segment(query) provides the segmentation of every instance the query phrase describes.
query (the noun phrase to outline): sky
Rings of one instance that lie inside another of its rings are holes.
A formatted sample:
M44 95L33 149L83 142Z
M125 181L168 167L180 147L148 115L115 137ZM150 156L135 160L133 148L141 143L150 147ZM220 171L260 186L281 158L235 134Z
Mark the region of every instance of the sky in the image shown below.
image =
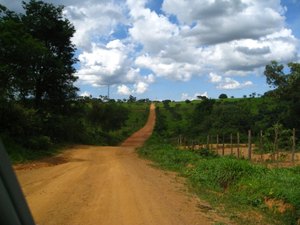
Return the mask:
M291 62L300 62L300 50L299 46L300 34L300 0L165 0L85 0L45 0L56 5L64 5L64 16L70 20L77 30L72 40L77 47L76 56L79 60L76 65L78 81L74 84L80 88L79 95L97 97L108 94L108 85L110 98L121 99L127 98L131 94L139 99L148 98L152 100L160 100L169 99L177 101L196 98L201 95L216 99L222 92L229 96L240 97L253 93L262 94L270 89L263 74L265 65L274 60L284 64ZM0 0L0 2L11 10L22 12L21 0Z

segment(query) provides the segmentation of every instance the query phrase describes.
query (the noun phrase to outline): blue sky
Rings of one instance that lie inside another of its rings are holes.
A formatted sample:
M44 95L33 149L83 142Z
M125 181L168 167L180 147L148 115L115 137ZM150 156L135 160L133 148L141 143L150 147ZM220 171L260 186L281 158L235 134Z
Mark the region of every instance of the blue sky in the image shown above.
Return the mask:
M87 1L71 0L46 0L51 3L65 5L64 15L75 25L76 32L72 42L78 47L77 56L80 61L76 66L78 79L76 84L80 89L79 95L91 95L95 97L107 94L107 86L110 85L110 97L118 99L127 98L131 95L141 98L147 98L161 100L166 99L179 100L192 99L201 94L215 99L222 93L232 96L239 97L255 92L261 95L269 89L263 75L264 66L272 60L276 60L282 63L293 61L299 62L300 16L300 0L231 0L192 0L188 1L176 0L131 0L123 1L119 0L107 1L91 0ZM12 10L21 11L21 1L0 0L0 2Z

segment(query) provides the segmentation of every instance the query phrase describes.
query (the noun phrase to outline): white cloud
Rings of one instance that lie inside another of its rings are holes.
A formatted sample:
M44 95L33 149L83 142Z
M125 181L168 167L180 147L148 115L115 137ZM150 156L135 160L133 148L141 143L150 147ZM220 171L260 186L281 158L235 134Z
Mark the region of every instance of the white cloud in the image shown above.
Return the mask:
M267 1L255 0L238 0L230 1L224 0L214 1L210 0L202 1L193 0L189 1L173 0L165 0L163 4L163 8L167 13L176 15L181 23L190 25L194 24L191 29L187 30L185 35L194 37L200 44L213 44L241 39L256 39L274 32L283 27L285 17L282 15L285 10L280 4L280 0Z
M120 84L117 88L117 93L121 95L131 95L132 93L129 87L123 84L121 86Z
M121 83L125 81L126 75L130 70L129 64L130 58L129 60L126 54L125 46L122 46L119 40L114 41L109 43L105 46L98 45L93 42L91 51L85 51L79 55L79 59L81 63L81 66L77 73L77 75L81 82L89 84L96 86L99 85L116 84Z
M88 97L92 95L88 92L86 91L85 91L79 94L79 96L83 97Z
M252 81L246 81L242 83L241 83L238 81L229 77L223 77L220 75L214 73L210 73L208 76L210 82L215 84L217 85L216 88L218 89L222 89L229 90L245 88L246 87L254 85Z
M252 75L272 60L276 60L282 63L299 60L299 40L294 37L286 22L285 14L287 10L280 0L200 0L183 1L179 0L164 0L161 9L164 13L159 14L147 7L147 0L105 1L91 0L87 1L71 0L45 0L57 4L62 4L66 5L64 13L75 26L76 31L73 41L79 50L80 67L76 75L80 77L78 82L95 86L115 84L121 87L120 92L125 93L143 93L147 91L152 83L159 77L182 81L188 81L194 76L201 76L209 74L209 80L215 84L218 89L230 89L243 88L251 85L250 81L242 82L229 77L236 76L247 76ZM22 0L15 1L1 0L7 5L19 10ZM114 37L120 27L122 27L123 37ZM151 70L151 74L141 74L143 68ZM228 77L224 78L217 74L223 74ZM173 18L177 19L178 23Z
M135 90L134 92L138 94L141 94L147 91L149 85L147 83L140 81L141 82L137 82L134 86Z
M231 78L225 78L217 87L217 89L224 89L226 90L239 89L249 86L251 86L253 83L251 81L247 81L243 83L238 82L238 81Z
M209 75L210 79L211 82L214 83L218 83L222 81L222 76L216 74L211 72Z
M74 25L76 30L73 40L77 47L82 49L87 50L91 48L91 43L97 39L101 36L109 37L109 36L116 28L119 23L126 23L126 16L124 10L124 6L121 4L112 2L104 1L95 1L80 1L80 3L74 3L71 5L67 4L67 8L66 6L64 12L65 16L70 19Z
M136 1L127 1L133 21L132 26L129 30L129 32L134 41L141 43L146 51L153 53L157 53L166 46L167 42L173 37L178 34L178 27L170 22L169 22L168 18L162 15L158 15L153 11L149 9L145 8L143 4L136 4Z
M148 89L150 84L143 81L139 81L135 83L132 88L130 88L126 85L122 84L122 85L117 86L117 93L121 95L141 94L145 93Z
M192 96L190 96L190 95L186 93L182 93L181 98L181 100L194 100L198 99L198 96L207 97L208 99L208 93L206 92L202 93L196 93Z
M210 73L239 74L247 75L273 60L284 62L292 61L297 58L298 41L292 34L291 30L285 28L284 15L286 9L280 5L280 1L239 0L231 1L224 0L216 1L198 1L164 0L162 9L166 12L175 15L181 23L176 25L171 23L165 15L158 15L153 11L146 9L144 3L135 6L131 0L129 5L133 27L129 30L134 41L140 43L143 47L142 54L136 57L135 64L139 67L151 69L155 75L181 81L189 81L191 77Z

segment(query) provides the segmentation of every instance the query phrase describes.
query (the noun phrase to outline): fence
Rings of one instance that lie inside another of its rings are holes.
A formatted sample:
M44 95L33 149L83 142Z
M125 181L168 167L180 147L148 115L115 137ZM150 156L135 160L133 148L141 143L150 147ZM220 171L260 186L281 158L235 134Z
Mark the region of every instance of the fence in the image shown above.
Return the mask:
M242 135L238 132L235 134L220 135L218 134L199 137L195 139L189 139L180 135L176 141L181 149L188 149L195 150L208 149L214 151L218 154L223 156L226 155L233 155L239 158L243 158L255 161L266 161L289 162L300 161L300 153L296 153L296 129L289 130L289 132L282 133L275 127L272 137L268 132L268 134L261 131L258 134L254 135L250 129L247 134Z

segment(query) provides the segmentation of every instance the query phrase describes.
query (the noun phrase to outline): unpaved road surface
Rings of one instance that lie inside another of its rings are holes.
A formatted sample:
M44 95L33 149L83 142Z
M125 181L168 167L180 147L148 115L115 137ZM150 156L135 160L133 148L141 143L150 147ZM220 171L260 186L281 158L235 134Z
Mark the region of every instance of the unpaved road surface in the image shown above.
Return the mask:
M151 166L150 162L139 158L135 152L135 147L142 145L152 132L155 121L155 113L154 106L152 104L147 124L139 131L126 140L120 147L109 147L79 146L65 151L60 155L50 159L16 167L17 175L36 222L39 225L178 225L213 224L217 221L225 221L216 215L211 207L187 192L182 178L178 178L174 173L167 173Z

